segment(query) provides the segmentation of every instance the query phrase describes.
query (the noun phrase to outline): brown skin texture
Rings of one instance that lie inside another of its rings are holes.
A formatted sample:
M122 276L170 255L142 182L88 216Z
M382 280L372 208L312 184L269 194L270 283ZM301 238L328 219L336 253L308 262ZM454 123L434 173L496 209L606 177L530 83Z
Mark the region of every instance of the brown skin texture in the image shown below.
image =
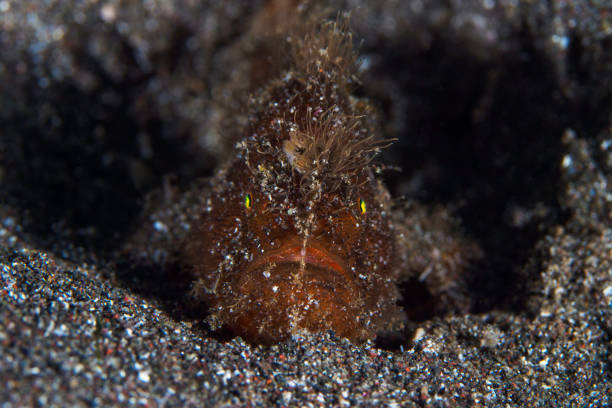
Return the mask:
M221 327L252 342L268 344L302 331L316 332L331 329L357 343L374 338L379 331L395 329L403 320L403 312L396 306L399 259L391 218L389 194L368 162L384 143L377 139L369 119L362 116L370 110L366 103L354 100L348 92L354 61L350 37L341 23L325 23L291 45L292 63L282 76L269 82L254 98L254 111L231 157L212 179L213 189L199 220L185 244L185 259L196 277L194 295L208 303L214 328Z

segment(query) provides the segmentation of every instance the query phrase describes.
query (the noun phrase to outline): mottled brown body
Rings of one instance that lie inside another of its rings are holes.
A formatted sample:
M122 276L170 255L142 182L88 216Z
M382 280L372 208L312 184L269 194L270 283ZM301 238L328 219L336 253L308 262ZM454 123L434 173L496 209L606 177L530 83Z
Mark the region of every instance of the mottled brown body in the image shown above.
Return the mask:
M444 208L428 209L415 203L392 206L389 192L377 176L379 169L370 162L389 141L381 140L376 118L367 102L353 97L349 91L357 73L351 37L346 28L346 20L317 24L321 17L304 18L305 9L294 1L272 1L256 19L239 52L227 54L223 66L232 67L227 83L218 89L218 129L212 137L224 136L220 153L226 160L206 187L195 185L177 205L163 204L150 219L165 220L163 225L181 224L172 229L175 239L165 240L171 253L178 249L180 260L194 279L193 296L207 304L212 329L222 328L251 342L268 344L302 332L317 332L330 330L357 343L374 338L378 334L403 327L405 313L397 304L399 299L397 284L405 281L426 288L431 300L417 305L420 296L402 300L410 317L431 314L418 312L425 307L440 315L450 310L468 311L471 300L465 291L464 275L471 259L481 256L480 248L460 235L457 223ZM160 234L142 231L148 238ZM408 297L415 291L404 290Z
M268 343L301 331L313 332L332 329L339 335L358 342L373 338L378 331L391 329L403 319L396 305L399 261L391 220L389 195L369 163L382 144L367 116L368 105L351 97L348 88L355 71L351 39L341 23L326 23L300 38L289 38L290 65L276 78L263 87L252 102L254 110L232 156L213 179L214 192L208 199L197 227L188 239L187 256L197 278L195 293L208 303L216 327L223 327L252 341Z

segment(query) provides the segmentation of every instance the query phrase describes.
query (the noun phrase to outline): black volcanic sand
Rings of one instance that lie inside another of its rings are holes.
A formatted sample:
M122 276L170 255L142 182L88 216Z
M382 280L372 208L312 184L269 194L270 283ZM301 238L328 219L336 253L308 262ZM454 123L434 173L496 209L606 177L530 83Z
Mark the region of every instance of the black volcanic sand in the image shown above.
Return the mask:
M0 0L0 373L2 406L216 406L220 405L339 406L364 405L409 406L607 406L612 392L611 369L612 297L612 7L601 1L515 2L511 1L419 2L350 0L328 2L331 7L351 11L355 39L361 39L363 80L356 93L368 97L381 109L385 136L400 139L381 159L404 170L386 175L392 192L427 206L442 206L454 213L466 235L482 246L484 257L471 267L468 287L473 303L470 314L433 315L417 281L403 285L404 305L416 311L408 331L358 347L329 333L299 337L265 349L209 333L201 317L186 309L180 300L185 284L167 277L163 242L182 227L144 218L158 232L149 251L141 252L148 266L133 264L123 256L123 245L138 229L148 191L171 193L212 172L218 160L214 102L230 72L224 61L239 60L232 51L262 2L107 1L103 2Z

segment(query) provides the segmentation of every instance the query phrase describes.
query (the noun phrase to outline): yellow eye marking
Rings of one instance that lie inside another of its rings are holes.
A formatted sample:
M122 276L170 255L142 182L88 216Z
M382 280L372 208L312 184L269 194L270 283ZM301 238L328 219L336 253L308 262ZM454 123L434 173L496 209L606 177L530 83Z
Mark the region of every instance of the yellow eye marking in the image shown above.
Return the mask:
M359 200L359 205L361 212L361 214L365 214L366 212L366 204L364 200L362 199Z
M245 208L249 210L251 209L252 205L252 198L250 194L246 194L244 201Z

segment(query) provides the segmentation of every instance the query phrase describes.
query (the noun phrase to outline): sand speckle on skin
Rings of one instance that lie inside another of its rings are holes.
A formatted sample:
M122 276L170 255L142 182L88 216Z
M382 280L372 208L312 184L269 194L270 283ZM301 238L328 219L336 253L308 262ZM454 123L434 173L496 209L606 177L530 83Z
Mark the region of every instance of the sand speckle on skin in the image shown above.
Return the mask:
M136 7L130 2L24 1L0 0L0 261L0 399L2 406L436 406L608 406L612 392L610 341L612 330L611 127L612 66L609 60L612 10L603 2L477 2L329 1L330 6L350 8L356 38L363 38L364 76L361 90L382 106L388 135L401 139L386 159L395 164L413 151L401 174L389 176L391 191L428 203L441 202L455 208L469 234L490 244L471 290L480 297L469 314L428 315L425 309L408 333L390 345L370 342L357 346L330 333L297 336L270 347L253 347L238 338L211 337L203 321L183 313L172 282L164 281L156 268L170 258L162 243L184 232L192 215L169 211L165 219L150 220L153 244L139 253L146 262L134 269L115 254L146 203L143 193L156 188L161 196L173 197L182 180L208 174L218 160L210 148L215 110L209 104L226 72L223 62L231 59L228 44L241 33L261 1L208 2L152 1ZM442 148L431 147L428 140L446 141ZM469 156L470 167L458 161Z

